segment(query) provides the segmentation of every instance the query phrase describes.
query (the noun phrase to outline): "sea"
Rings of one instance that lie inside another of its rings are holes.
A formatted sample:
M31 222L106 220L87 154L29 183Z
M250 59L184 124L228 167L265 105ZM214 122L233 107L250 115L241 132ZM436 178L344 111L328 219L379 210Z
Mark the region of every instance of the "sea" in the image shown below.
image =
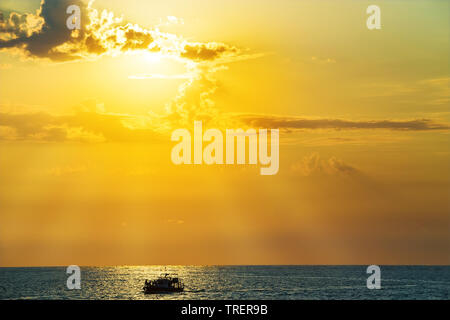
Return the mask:
M449 299L450 277L450 266L380 266L381 274L381 289L367 289L367 266L116 266L114 267L81 267L81 290L68 290L67 280L70 275L66 273L66 267L38 267L0 268L0 299L29 299L50 300L73 299L106 300L139 300L143 299L162 300L205 300L309 300L313 299L328 300L380 299L389 300L422 299ZM176 273L186 286L183 293L154 294L143 294L144 280L157 278L161 273Z

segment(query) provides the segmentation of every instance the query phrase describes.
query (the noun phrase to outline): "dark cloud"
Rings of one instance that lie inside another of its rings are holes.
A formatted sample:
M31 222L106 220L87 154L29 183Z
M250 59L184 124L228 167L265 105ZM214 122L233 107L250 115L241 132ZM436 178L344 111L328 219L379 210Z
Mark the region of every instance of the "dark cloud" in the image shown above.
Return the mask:
M91 36L87 36L86 39L85 44L88 51L88 52L97 54L101 54L107 51L107 49L102 46L100 41L96 38L90 35Z
M12 13L6 23L0 24L0 34L3 35L0 41L0 48L22 48L29 56L43 58L49 58L53 60L69 60L78 58L71 52L64 52L56 49L59 45L70 44L74 45L84 38L84 25L90 22L87 15L86 4L80 0L45 0L41 2L41 7L37 15L27 14L21 15L18 22L17 13ZM66 10L71 5L76 5L80 7L81 11L81 22L82 26L77 38L72 37L72 30L68 29L66 23L68 16ZM34 28L29 24L33 21L39 21L43 21L39 29ZM13 30L5 26L13 24Z
M43 0L38 14L23 14L11 13L8 19L0 19L0 48L21 48L29 57L46 58L58 61L74 60L90 54L99 55L114 49L123 51L138 50L158 51L159 49L149 31L132 24L122 24L110 17L92 15L94 21L91 21L88 12L93 9L87 7L84 1L78 0ZM66 12L69 5L78 5L81 10L81 30L68 30L66 23L69 16ZM119 41L117 35L120 31L124 38ZM104 38L103 34L108 34Z
M26 14L11 13L9 19L5 20L3 15L0 11L0 29L3 33L7 34L11 37L18 38L22 37L26 37L28 33L30 27L27 20L28 15ZM35 22L38 23L38 21Z
M109 52L125 52L135 50L147 50L151 52L156 52L162 50L160 46L164 46L164 51L171 55L178 56L199 62L237 56L241 53L237 48L220 43L213 42L209 43L188 43L172 35L159 32L158 30L147 30L135 24L123 22L121 18L117 18L111 13L105 11L101 13L87 5L85 1L79 0L42 0L40 10L35 14L23 14L11 13L7 19L1 12L0 21L0 49L16 48L21 49L27 56L39 58L46 58L57 61L80 59L92 55L99 55ZM66 11L69 5L78 5L81 10L81 30L69 30L66 24L69 17ZM161 40L159 43L155 38Z
M290 130L313 129L333 129L340 130L363 129L385 129L394 130L417 131L442 130L448 130L450 127L446 124L437 123L429 119L402 120L378 120L356 121L340 119L311 119L296 117L287 117L268 115L242 115L237 117L241 122L253 127L268 128L276 128Z

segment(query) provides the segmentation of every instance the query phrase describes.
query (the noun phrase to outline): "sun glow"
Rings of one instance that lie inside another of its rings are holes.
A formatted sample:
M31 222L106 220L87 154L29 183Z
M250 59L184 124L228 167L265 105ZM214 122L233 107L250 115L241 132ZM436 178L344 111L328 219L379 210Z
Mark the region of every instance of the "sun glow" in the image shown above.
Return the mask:
M143 52L142 54L147 62L150 63L154 64L155 63L160 63L162 59L162 57L160 53L147 52Z

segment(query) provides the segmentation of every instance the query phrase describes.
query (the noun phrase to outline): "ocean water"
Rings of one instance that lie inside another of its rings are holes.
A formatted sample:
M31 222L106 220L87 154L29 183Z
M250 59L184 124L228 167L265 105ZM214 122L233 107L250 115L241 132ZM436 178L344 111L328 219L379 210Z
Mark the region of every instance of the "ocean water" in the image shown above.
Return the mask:
M450 275L450 266L381 266L381 290L369 290L366 286L367 275L366 270L367 266L166 266L119 266L117 267L81 267L81 290L68 290L66 286L67 276L65 267L13 268L0 268L0 299L106 299L110 300L147 299L272 299L279 300L300 299L449 299ZM142 292L144 281L156 277L162 272L177 273L185 285L185 291L181 293L147 295Z

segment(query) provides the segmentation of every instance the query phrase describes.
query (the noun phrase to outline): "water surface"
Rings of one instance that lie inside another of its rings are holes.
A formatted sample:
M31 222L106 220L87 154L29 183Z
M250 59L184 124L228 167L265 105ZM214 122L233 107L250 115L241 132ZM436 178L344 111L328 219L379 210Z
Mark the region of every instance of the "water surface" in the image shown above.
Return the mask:
M11 268L0 268L0 299L175 299L304 299L449 299L450 275L450 266L381 266L381 290L369 290L366 286L367 275L366 270L367 266L166 266L119 266L117 267L81 267L81 290L68 290L66 286L67 275L65 267ZM161 272L177 273L185 284L185 292L180 293L153 295L145 295L142 290L145 279L156 278Z

